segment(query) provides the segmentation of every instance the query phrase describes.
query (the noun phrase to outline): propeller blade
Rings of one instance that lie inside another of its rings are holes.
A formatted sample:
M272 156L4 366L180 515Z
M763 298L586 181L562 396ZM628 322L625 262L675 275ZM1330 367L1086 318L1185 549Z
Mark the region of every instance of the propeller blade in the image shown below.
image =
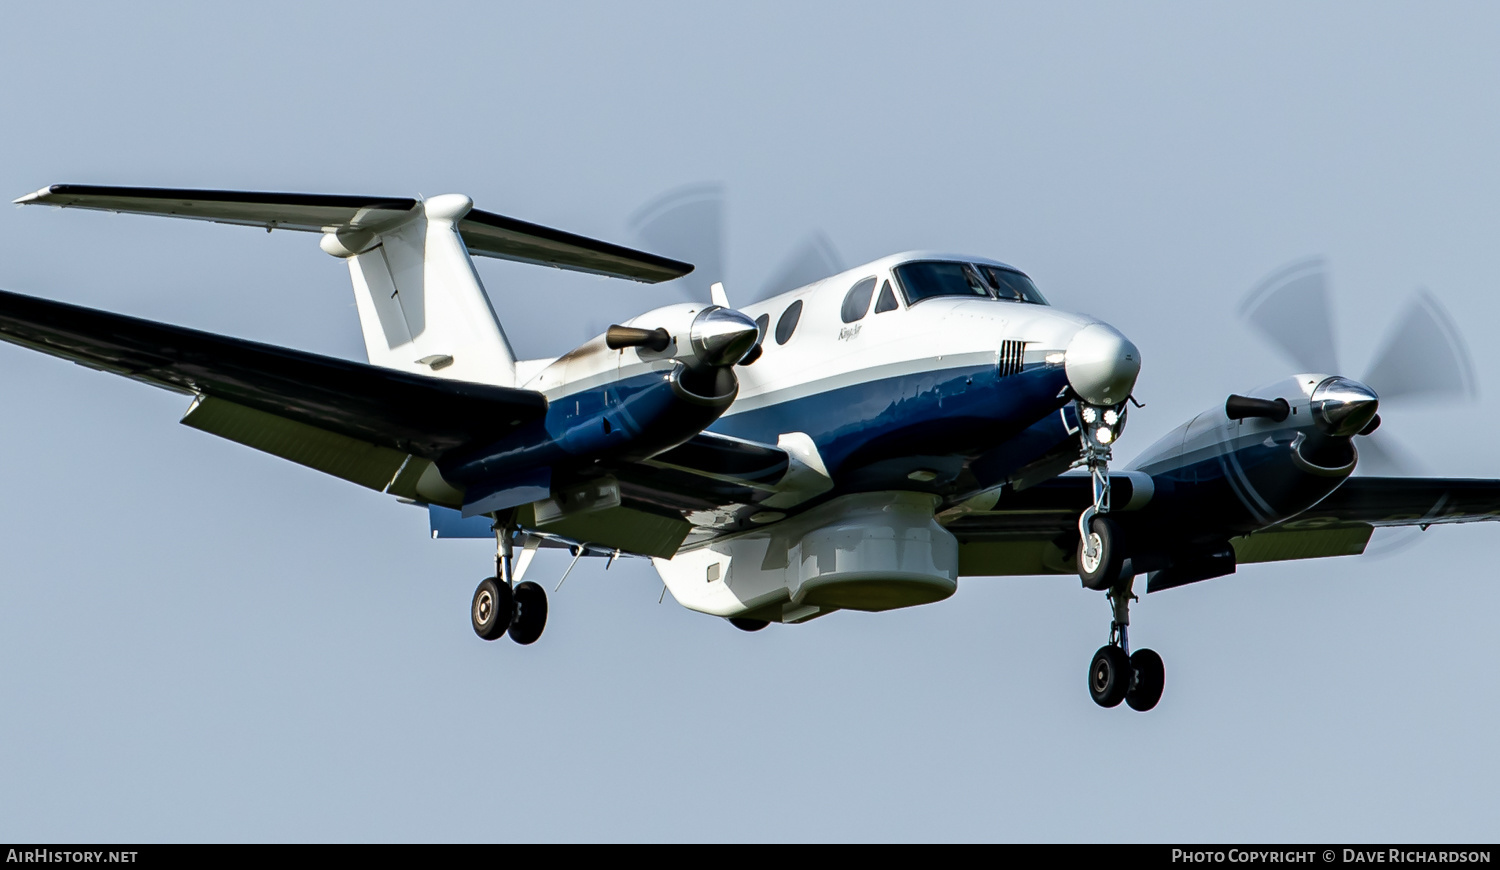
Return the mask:
M1355 473L1364 476L1420 476L1425 470L1420 460L1384 433L1377 436L1359 438L1356 443L1359 454L1359 462ZM1376 529L1364 552L1366 556L1379 558L1403 551L1421 542L1421 530L1417 527L1385 527Z
M1363 556L1378 559L1397 554L1421 543L1422 530L1417 527L1376 527L1364 551Z
M1439 398L1473 398L1476 394L1473 365L1466 345L1460 332L1434 296L1424 290L1418 290L1403 311L1371 365L1363 381L1376 391L1383 403L1393 399L1405 401Z
M1357 473L1367 476L1417 476L1423 473L1422 463L1414 454L1402 447L1385 433L1362 437L1355 442L1358 453Z
M697 301L705 295L703 290L712 284L725 281L725 196L723 184L714 182L688 185L665 193L643 206L630 220L630 228L639 244L652 252L694 264L695 268L691 274L668 283L689 299Z
M842 258L828 237L820 232L815 232L803 240L772 273L772 277L762 287L760 299L764 299L805 285L841 272L845 269Z
M1241 316L1287 354L1304 372L1335 374L1339 372L1328 298L1326 264L1322 258L1309 258L1289 265L1264 279L1246 298L1240 309Z

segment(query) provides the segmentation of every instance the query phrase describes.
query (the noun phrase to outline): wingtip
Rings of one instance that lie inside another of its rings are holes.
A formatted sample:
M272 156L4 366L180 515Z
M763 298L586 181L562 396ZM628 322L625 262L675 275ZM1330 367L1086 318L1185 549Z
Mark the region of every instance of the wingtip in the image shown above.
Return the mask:
M24 195L12 201L14 204L21 205L35 203L40 201L50 193L52 188L49 186Z

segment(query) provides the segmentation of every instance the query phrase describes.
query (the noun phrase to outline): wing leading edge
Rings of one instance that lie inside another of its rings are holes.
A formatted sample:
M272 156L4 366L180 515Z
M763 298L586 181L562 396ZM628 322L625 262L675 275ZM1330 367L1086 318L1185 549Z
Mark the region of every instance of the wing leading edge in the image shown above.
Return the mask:
M431 460L454 448L485 438L493 439L546 413L546 398L532 391L427 377L13 293L0 290L0 339L178 392L208 397L259 413L387 449Z

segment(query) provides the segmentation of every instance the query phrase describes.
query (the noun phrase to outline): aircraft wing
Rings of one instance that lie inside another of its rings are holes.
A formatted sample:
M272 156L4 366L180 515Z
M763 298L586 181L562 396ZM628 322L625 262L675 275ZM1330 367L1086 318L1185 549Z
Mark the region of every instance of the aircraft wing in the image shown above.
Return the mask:
M1240 564L1361 554L1375 527L1418 526L1500 520L1500 480L1396 477L1352 477L1321 503L1279 526L1230 540ZM1019 492L1003 492L991 510L949 513L946 526L959 540L962 575L1073 574L1068 548L1076 544L1076 517L1091 501L1086 477L1064 475ZM1134 495L1129 477L1112 476L1113 502L1127 506ZM1149 501L1138 510L1145 515L1151 510Z
M184 422L267 450L246 438L285 442L289 437L305 443L285 449L337 453L346 440L384 451L379 468L402 464L408 455L431 459L465 443L494 438L545 413L547 400L537 392L427 377L52 301L0 291L0 339L164 388L201 397ZM376 470L365 469L363 477L380 476ZM395 467L383 479L390 482Z
M565 516L550 518L546 507L532 515L536 531L595 546L594 551L607 552L614 548L669 557L686 541L689 546L753 527L749 516L779 506L778 514L790 511L820 493L785 485L793 463L788 453L780 447L704 431L679 446L646 460L611 464L601 469L619 492L602 502L610 507L590 511L575 517ZM489 519L482 517L462 518L459 511L435 505L429 507L433 537L493 537ZM576 485L583 501L599 497L590 487L599 481L562 479L556 488L567 495ZM616 543L600 547L598 543L613 535ZM659 543L656 550L642 541Z
M1286 525L1339 525L1363 523L1378 527L1422 525L1500 520L1500 480L1402 477L1351 477L1327 498Z
M708 510L736 505L751 505L767 497L789 469L789 455L779 447L704 431L680 446L619 470L622 483L642 500L683 510Z
M57 184L16 199L15 203L175 217L258 227L323 233L363 229L380 230L407 219L419 203L413 198ZM459 222L458 229L471 254L653 283L675 279L692 272L690 264L474 208Z

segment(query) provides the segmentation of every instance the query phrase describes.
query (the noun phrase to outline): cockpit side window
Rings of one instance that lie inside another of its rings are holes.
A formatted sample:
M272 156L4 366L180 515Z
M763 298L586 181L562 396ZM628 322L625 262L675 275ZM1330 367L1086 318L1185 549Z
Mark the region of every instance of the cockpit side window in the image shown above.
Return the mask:
M1048 304L1028 277L1019 272L981 264L978 268L999 299L1004 300L1025 302L1044 305Z
M861 280L855 284L844 298L841 310L841 318L844 323L852 323L861 319L868 313L872 296L876 285L876 278L872 277Z
M927 298L940 297L992 298L990 290L971 267L964 263L932 261L906 263L896 267L894 271L905 294L908 306L913 305Z
M881 290L874 309L877 314L892 310L896 310L899 306L896 297L889 280L882 282Z

